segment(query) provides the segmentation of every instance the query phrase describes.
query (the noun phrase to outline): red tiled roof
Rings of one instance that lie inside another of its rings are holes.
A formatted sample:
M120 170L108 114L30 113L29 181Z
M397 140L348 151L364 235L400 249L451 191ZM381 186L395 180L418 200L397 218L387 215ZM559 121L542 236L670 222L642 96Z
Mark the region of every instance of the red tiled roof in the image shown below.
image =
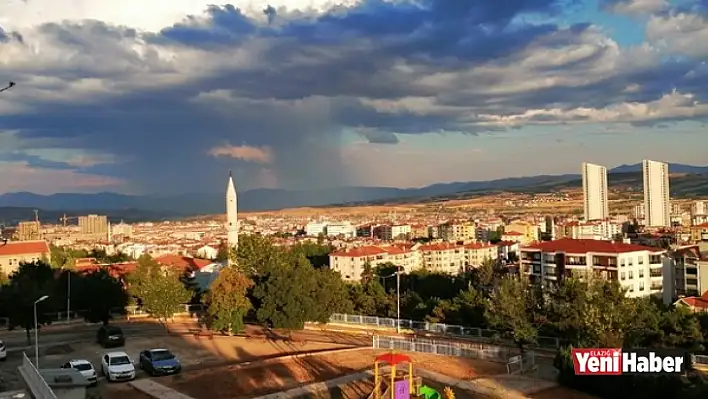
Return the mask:
M164 266L171 266L176 267L187 270L199 270L208 265L213 263L212 261L203 259L168 254L158 257L154 260Z
M685 298L679 299L689 306L693 308L695 308L708 309L708 298L700 297L687 297Z
M75 268L76 272L81 273L91 273L96 271L102 268L107 268L110 275L117 278L122 276L133 271L137 268L137 262L123 262L125 263L107 264L95 264L78 266Z
M508 231L510 232L506 232L502 235L511 236L523 236L524 234L519 232L513 231Z
M346 257L360 257L380 255L388 252L381 247L373 246L365 246L361 247L357 247L331 253L331 256Z
M7 243L0 242L0 256L20 255L31 254L41 254L50 252L48 245L45 241L24 241L12 242L8 241Z
M519 244L517 243L519 242L511 241L501 241L497 242L496 246L511 246Z
M556 252L575 253L580 254L589 252L606 253L614 253L614 254L640 251L661 252L666 252L659 248L616 242L599 240L585 239L573 239L566 238L558 240L536 243L523 248L540 250L544 252Z
M436 244L422 245L420 248L421 251L442 251L459 249L462 247L461 246L451 243L440 243Z
M468 243L470 244L465 244L463 247L466 249L474 250L477 249L484 249L488 248L497 247L496 246L492 244L480 243Z

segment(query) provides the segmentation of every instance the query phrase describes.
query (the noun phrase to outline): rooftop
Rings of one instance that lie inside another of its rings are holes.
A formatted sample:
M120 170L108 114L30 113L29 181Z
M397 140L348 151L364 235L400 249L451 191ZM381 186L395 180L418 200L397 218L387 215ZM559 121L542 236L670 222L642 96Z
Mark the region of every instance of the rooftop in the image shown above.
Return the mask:
M9 241L5 243L0 240L0 256L21 255L32 254L49 253L49 247L45 240L39 241Z
M558 240L537 243L521 248L524 249L539 250L545 252L553 252L576 253L578 254L591 252L600 253L609 253L616 254L643 251L656 252L666 252L659 248L618 242L587 239L560 239Z

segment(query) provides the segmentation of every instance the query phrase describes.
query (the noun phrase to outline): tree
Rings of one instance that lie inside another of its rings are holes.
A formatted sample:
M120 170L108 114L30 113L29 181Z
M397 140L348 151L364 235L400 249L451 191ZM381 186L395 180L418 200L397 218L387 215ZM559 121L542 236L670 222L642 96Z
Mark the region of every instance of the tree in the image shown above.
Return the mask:
M270 255L264 264L260 268L259 273L255 275L252 295L258 321L274 328L299 329L304 328L304 323L311 320L318 305L315 301L313 295L316 291L319 283L316 278L314 270L307 260L302 257L295 258L283 248L273 246L269 251Z
M537 299L525 280L511 277L504 277L491 293L485 315L490 325L503 331L505 335L512 339L522 350L525 344L535 343L538 335L538 320Z
M25 328L28 345L31 344L30 331L35 328L34 317L34 305L35 301L45 295L50 296L54 288L54 272L48 264L40 262L22 263L17 270L11 274L9 283L0 292L0 301L13 305L7 308L10 328L19 327ZM47 316L47 308L51 308L51 301L43 301L37 305L37 323L41 325L50 320Z
M100 322L106 325L112 317L113 312L124 313L125 308L128 304L129 297L121 281L111 275L105 267L85 274L63 273L66 277L71 278L72 300L72 307L81 310L85 310L84 317L88 322L95 323ZM67 286L63 282L61 286Z
M217 331L225 331L230 335L239 333L244 327L244 317L251 308L252 304L247 296L249 289L253 286L253 282L243 273L235 267L231 266L222 269L216 279L211 285L206 297L207 310L208 314L208 323L210 328Z
M229 259L230 253L228 246L228 245L225 241L221 241L218 247L218 251L216 256L215 261L220 262L225 262Z
M313 294L315 306L312 310L309 316L310 321L325 323L329 321L333 313L349 313L353 311L354 307L349 295L349 291L347 285L343 282L339 273L326 268L312 271L315 281L320 282L314 284L315 288Z
M298 243L291 247L291 252L297 256L301 255L307 258L313 267L318 269L320 268L329 267L329 255L333 248L329 245L318 244L308 241L304 242Z
M144 309L159 320L164 321L171 317L181 309L181 305L190 300L191 294L184 286L180 280L180 273L174 270L165 270L153 259L148 255L143 255L138 260L138 266L134 272L129 276L129 289L131 294L137 298Z

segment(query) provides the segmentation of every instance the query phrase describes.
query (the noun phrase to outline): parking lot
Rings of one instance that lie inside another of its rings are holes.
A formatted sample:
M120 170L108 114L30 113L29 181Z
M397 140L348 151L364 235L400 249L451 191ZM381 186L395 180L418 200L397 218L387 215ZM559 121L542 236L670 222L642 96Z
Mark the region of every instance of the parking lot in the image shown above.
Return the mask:
M237 363L292 353L342 348L350 345L325 342L288 342L258 338L230 337L198 338L192 335L176 335L156 334L152 336L127 336L125 346L121 347L105 349L94 343L57 343L40 350L40 368L56 368L73 359L85 359L91 362L100 374L101 356L108 351L124 351L134 360L138 360L139 353L144 350L155 348L166 348L172 351L179 359L185 371L219 366L228 363ZM17 368L22 358L20 352L12 352L6 362L0 362L0 389L17 389L22 387ZM108 385L99 377L99 386L90 390L103 393ZM147 375L138 368L136 378L143 378ZM109 384L114 387L125 384ZM32 354L28 353L29 357L34 360Z

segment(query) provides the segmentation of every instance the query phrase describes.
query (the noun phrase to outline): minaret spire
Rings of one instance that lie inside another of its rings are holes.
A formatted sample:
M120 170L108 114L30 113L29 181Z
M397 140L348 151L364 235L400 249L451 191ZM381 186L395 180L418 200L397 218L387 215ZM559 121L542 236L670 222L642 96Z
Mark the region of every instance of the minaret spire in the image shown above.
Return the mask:
M226 194L226 213L227 219L226 223L228 244L230 250L230 254L237 249L238 245L239 224L238 223L237 194L231 170L229 171L229 175ZM230 255L229 260L230 266L234 263Z

